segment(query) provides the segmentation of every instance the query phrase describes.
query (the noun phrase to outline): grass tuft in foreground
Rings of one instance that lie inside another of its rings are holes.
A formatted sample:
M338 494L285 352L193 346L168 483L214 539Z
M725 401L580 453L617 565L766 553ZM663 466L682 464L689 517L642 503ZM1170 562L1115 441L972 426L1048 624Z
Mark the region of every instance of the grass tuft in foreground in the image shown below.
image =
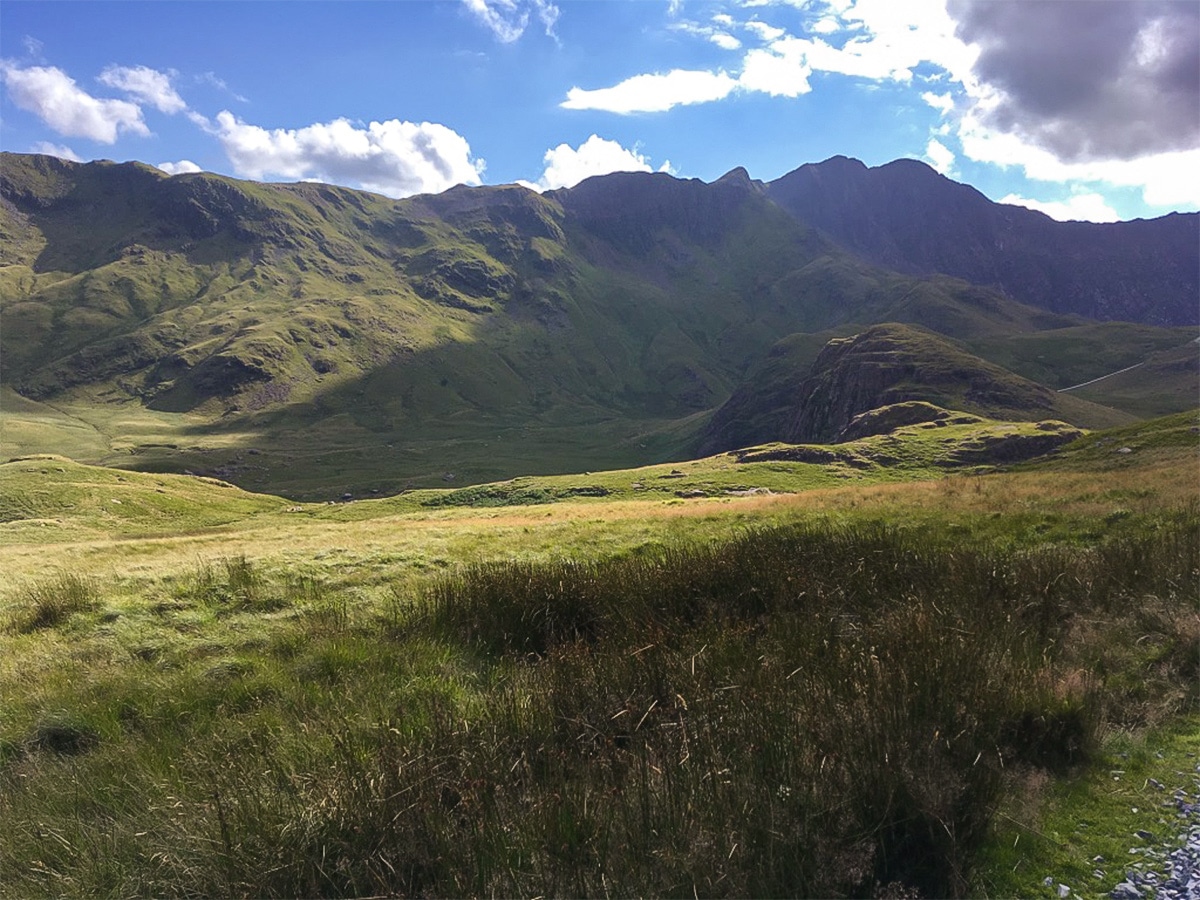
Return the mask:
M26 634L42 629L55 627L63 623L74 614L92 610L99 604L100 594L98 585L94 579L69 572L61 572L41 578L27 587L19 594L9 610L3 629L11 633Z

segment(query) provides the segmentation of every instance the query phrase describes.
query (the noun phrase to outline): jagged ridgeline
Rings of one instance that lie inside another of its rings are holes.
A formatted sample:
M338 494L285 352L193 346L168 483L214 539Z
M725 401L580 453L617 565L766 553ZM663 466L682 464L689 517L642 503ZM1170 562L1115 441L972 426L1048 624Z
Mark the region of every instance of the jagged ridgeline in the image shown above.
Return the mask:
M1180 347L1196 336L1175 306L1150 303L1140 325L1090 322L1062 303L1050 274L1044 295L1011 296L913 263L908 275L882 268L805 222L804 204L780 204L782 181L766 186L738 170L711 184L659 174L614 174L541 195L517 186L466 188L401 200L323 184L257 184L205 173L173 176L142 164L71 163L44 156L4 154L0 156L0 410L5 422L3 454L56 451L89 462L220 475L245 486L303 496L495 479L523 473L612 468L694 456L713 433L707 419L771 360L772 347L786 334L808 348L795 372L802 379L828 339L860 333L876 322L904 323L950 340L930 352L971 352L1018 375L1046 382L1045 350L1072 363L1053 387L1067 387ZM1026 419L1059 418L1083 426L1121 422L1163 392L1136 383L1121 394L1122 412L1061 408L1031 387ZM1165 375L1183 399L1195 378L1194 353ZM1164 227L1196 231L1196 216L1175 217ZM1174 252L1155 230L1148 254ZM1158 288L1146 280L1128 288L1149 297ZM1088 266L1082 250L1063 266ZM918 391L904 398L948 403Z

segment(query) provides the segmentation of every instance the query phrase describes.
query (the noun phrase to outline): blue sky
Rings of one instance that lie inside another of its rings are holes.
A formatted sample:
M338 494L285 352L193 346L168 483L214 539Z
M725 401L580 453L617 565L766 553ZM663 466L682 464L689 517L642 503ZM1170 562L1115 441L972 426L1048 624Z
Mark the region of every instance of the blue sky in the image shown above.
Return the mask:
M557 188L606 171L644 169L711 181L739 164L764 181L839 153L876 165L901 157L921 158L952 178L972 184L997 201L1022 203L1060 218L1125 219L1200 208L1200 4L1190 0L802 0L577 0L441 0L437 2L4 2L0 6L0 148L80 159L142 160L172 173L200 169L260 180L323 180L401 196L467 184L524 183L536 189Z

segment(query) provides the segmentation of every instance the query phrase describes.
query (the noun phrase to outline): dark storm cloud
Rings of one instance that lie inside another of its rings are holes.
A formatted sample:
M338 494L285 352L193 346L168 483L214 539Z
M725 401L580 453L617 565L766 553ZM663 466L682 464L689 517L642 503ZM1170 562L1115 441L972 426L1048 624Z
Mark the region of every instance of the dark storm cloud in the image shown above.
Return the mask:
M1024 136L1066 160L1127 159L1150 153L1193 148L1200 144L1200 3L1185 0L949 0L948 9L957 22L959 38L978 45L981 51L974 73L983 82L1003 91L1004 99L988 121L993 127Z

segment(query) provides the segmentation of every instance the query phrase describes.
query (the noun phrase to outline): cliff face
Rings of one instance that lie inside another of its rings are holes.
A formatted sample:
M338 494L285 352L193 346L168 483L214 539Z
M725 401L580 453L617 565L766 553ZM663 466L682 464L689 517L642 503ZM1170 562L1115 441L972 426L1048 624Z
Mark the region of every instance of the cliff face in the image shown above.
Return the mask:
M802 222L818 228L846 248L875 263L912 274L942 273L998 288L1016 300L1059 313L1078 313L1094 319L1131 321L1160 325L1196 324L1200 319L1200 213L1174 214L1155 219L1105 224L1055 221L1040 213L1021 207L995 203L970 186L951 181L917 160L899 160L873 169L843 156L804 166L766 185L767 196Z

